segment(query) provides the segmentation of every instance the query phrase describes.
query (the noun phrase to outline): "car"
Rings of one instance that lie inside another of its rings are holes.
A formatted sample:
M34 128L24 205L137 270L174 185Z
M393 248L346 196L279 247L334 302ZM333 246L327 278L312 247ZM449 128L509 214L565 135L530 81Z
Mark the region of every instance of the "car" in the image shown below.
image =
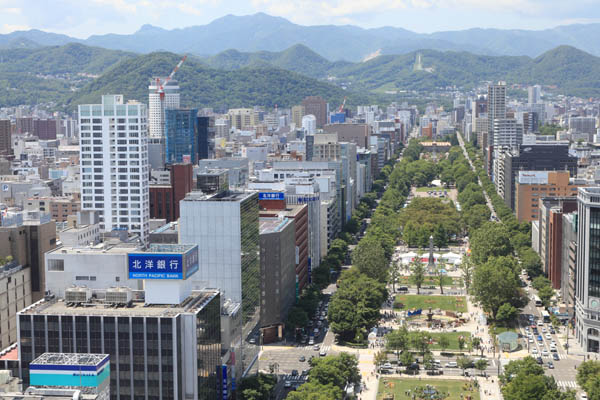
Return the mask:
M292 384L291 381L285 381L284 384L284 388L291 388Z
M529 326L525 326L525 330L528 331L530 330L530 327Z
M313 321L311 320L309 320L307 324L308 327L312 327L313 325Z
M310 345L314 345L314 339L312 336L309 340L308 344Z
M542 354L543 357L549 357L549 353L547 349L543 349L541 354Z
M449 363L448 361L445 365L446 368L457 368L458 366L457 362L451 361Z
M586 393L582 393L580 396L580 400L588 400L588 397Z
M250 338L249 341L250 344L256 344L256 339L254 338Z
M554 365L552 361L550 361L547 363L547 367L550 369L554 369Z
M558 359L560 359L558 354L557 353L553 353L552 356L553 360L558 361L560 360Z
M531 354L538 354L538 349L535 347L533 347L531 352L533 353Z
M316 335L318 335L319 331L319 328L314 328L313 331L315 334Z
M556 332L554 328L550 328L550 332L551 334L555 334Z
M545 336L546 339L551 340L552 337L551 337L550 333L546 333Z
M325 357L327 354L328 353L324 350L322 350L319 352L319 356L321 357Z
M528 338L532 338L533 336L533 334L532 333L528 333L527 336Z
M546 333L547 331L545 327L542 327L541 331L542 329L542 333Z
M300 356L299 360L300 362L304 362L306 361L306 357L304 356Z
M294 369L293 371L292 369L291 375L294 376L298 376L298 370Z
M407 370L418 371L420 370L420 368L419 364L415 363L413 363L407 367Z
M322 319L317 322L317 327L318 327L320 328L323 324Z
M537 357L536 360L536 361L539 365L543 365L543 361L541 357Z
M537 339L539 342L543 342L543 339L541 335L539 335L538 334Z
M534 343L534 341L532 337L529 337L528 342L530 343Z
M538 326L543 326L544 324L545 323L541 320L538 320L537 323Z
M388 369L392 369L393 368L391 364L392 363L386 362L387 363L383 364L382 368Z
M302 369L301 376L307 376L309 372L309 370L307 369L303 370Z

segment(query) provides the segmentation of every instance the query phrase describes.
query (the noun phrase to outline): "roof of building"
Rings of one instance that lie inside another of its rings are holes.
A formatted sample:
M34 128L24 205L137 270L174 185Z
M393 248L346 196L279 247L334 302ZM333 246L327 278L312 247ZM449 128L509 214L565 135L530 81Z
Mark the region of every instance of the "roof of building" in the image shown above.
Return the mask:
M66 365L89 366L95 366L104 362L109 356L108 354L75 353L43 353L31 362L31 364L48 365L50 364L55 365Z
M281 232L286 226L293 221L287 218L267 217L263 217L259 219L259 228L260 234L268 234L272 233Z
M130 252L139 250L141 246L137 243L120 242L114 243L110 241L106 241L104 242L90 246L64 246L48 251L47 254L126 254Z
M116 307L112 304L98 300L89 302L81 306L73 306L61 299L56 299L42 300L19 312L19 314L48 315L69 315L92 316L135 316L172 317L184 313L195 312L202 309L211 300L219 293L216 289L205 289L207 290L195 291L181 303L176 305L158 305L135 301L131 302L129 306L123 307Z

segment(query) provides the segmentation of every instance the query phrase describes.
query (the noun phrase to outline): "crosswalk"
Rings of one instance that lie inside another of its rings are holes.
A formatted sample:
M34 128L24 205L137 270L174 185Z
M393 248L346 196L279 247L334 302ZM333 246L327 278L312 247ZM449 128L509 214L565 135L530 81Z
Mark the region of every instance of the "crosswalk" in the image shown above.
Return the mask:
M324 351L328 353L331 348L331 346L319 346L319 351ZM306 345L301 347L303 348L301 349L308 350L312 350L314 349L314 345ZM316 351L315 352L316 354Z
M560 388L570 388L574 389L578 387L577 383L574 381L557 381L557 386Z

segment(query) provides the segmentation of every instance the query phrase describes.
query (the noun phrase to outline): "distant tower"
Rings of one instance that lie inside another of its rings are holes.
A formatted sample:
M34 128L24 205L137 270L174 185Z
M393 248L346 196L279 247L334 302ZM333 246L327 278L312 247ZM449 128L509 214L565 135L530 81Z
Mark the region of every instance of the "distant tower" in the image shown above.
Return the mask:
M431 235L429 239L429 252L428 267L434 267L435 263L433 251L434 247L433 236Z
M422 61L422 55L421 53L417 53L414 66L413 69L415 71L421 71L423 70Z
M149 136L151 139L158 138L164 138L165 134L165 109L176 109L180 107L180 100L179 87L177 81L171 80L163 85L163 100L161 100L161 96L157 82L163 82L167 79L163 77L164 78L152 78L149 88L149 116L148 123Z

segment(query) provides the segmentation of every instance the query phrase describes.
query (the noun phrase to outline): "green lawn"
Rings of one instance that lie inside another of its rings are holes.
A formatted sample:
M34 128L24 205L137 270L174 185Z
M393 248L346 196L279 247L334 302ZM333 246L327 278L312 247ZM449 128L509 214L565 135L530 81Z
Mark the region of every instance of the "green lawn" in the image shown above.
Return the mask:
M469 341L470 343L471 334L467 332L442 332L438 333L434 332L425 332L432 338L432 342L430 345L430 350L442 350L438 344L440 336L446 336L449 340L449 346L443 350L450 350L457 351L459 350L458 339L461 335L464 337L466 342L463 350L467 350ZM417 332L410 332L411 337L417 334Z
M379 387L377 400L383 400L386 394L390 393L394 395L394 400L408 399L412 399L412 394L416 387L422 387L429 385L441 392L446 392L449 396L444 399L449 400L460 400L464 398L468 395L474 400L480 400L479 390L475 388L467 381L461 380L417 379L404 379L386 378L382 377L379 382ZM406 395L407 390L411 390L411 394Z
M407 310L412 309L417 309L421 308L425 311L430 308L435 309L440 309L446 311L467 312L467 306L465 296L454 296L438 295L434 296L420 295L413 295L409 294L407 295L396 295L396 302L402 303L404 305L403 309Z
M457 286L462 287L462 282L461 278L447 276L443 276L443 286ZM426 276L424 283L423 281L422 287L432 286L439 287L439 282L436 276ZM410 286L414 286L411 280L411 277L407 276L401 276L397 285L398 286L406 285Z
M444 188L432 187L420 187L416 188L417 193L418 192L423 192L434 191L441 192L439 191L449 192L449 190Z

